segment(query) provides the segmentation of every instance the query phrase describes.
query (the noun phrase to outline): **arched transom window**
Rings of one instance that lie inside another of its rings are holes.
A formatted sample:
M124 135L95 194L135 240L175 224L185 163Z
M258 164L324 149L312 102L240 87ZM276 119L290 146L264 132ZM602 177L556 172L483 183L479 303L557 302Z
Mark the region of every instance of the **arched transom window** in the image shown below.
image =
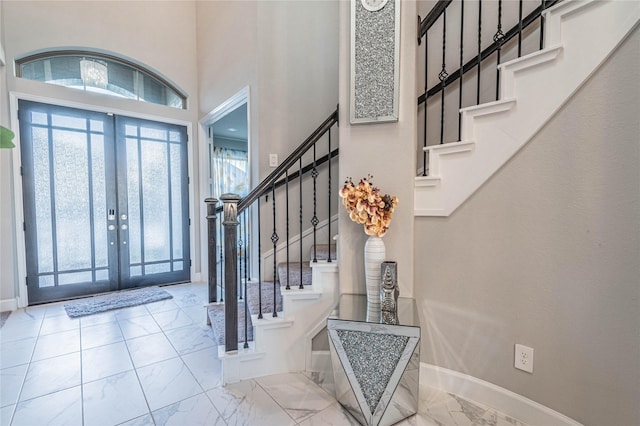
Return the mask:
M186 109L186 97L180 90L157 74L134 63L112 55L94 52L76 51L54 51L27 56L16 61L17 76L28 79L101 93L179 108Z

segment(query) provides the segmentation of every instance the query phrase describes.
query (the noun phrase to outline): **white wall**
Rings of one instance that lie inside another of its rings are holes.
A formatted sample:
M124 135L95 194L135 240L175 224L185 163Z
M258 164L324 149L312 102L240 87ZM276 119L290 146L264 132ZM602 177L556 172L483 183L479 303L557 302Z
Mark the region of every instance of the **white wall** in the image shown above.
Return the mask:
M268 1L258 3L258 83L260 116L258 121L261 176L270 171L268 164L268 153L277 153L282 160L329 116L336 108L338 101L338 1Z
M222 1L197 3L199 83L200 113L203 117L245 87L249 87L250 158L254 185L271 172L268 161L269 154L274 153L282 161L335 110L338 100L338 1ZM263 231L263 252L271 247L271 206L263 203L264 213L262 217ZM279 240L284 241L284 215L280 209ZM305 229L309 227L309 217L304 219ZM297 226L291 233L298 234ZM334 138L334 148L338 145ZM295 205L297 199L290 201Z
M196 61L195 2L189 1L160 2L132 1L41 1L2 1L2 26L7 63L7 90L23 95L37 96L44 100L60 99L69 105L103 109L150 118L161 118L187 124L196 131L197 108L198 102ZM77 47L110 51L142 63L170 80L188 94L189 110L183 110L93 94L57 86L15 78L13 71L13 59L39 50L65 47ZM12 159L8 159L6 152L2 152L0 175L2 208L0 218L0 229L2 233L2 272L0 276L0 298L4 300L14 298L15 262L19 252L7 230L12 230L14 225L11 219L11 188L13 176L8 166L12 160L14 168L19 162L19 149L14 149ZM192 220L195 250L191 252L196 272L199 272L199 229L198 210L191 207L196 220ZM2 115L0 119L5 120L8 95L4 90L1 94ZM191 201L193 207L199 197L198 188L192 184ZM191 171L191 176L198 176L197 161ZM197 159L197 145L192 153ZM13 187L20 189L20 181ZM25 277L19 277L21 284Z
M197 1L196 5L198 46L197 50L199 105L199 118L203 117L231 97L246 87L254 88L257 82L257 4L251 1L236 2L230 1ZM250 94L252 102L257 94L252 90ZM257 115L255 111L251 111L250 115Z
M411 296L413 292L413 255L414 224L413 213L413 188L415 172L416 118L416 47L417 29L415 24L417 14L415 0L401 1L399 119L396 123L351 125L349 121L350 41L350 2L340 2L340 106L340 181L350 176L357 180L370 174L374 177L373 182L382 192L397 196L399 200L388 232L384 237L387 259L398 261L398 279L401 296ZM362 226L351 222L344 209L340 208L339 224L340 246L340 279L341 291L347 293L365 293L363 250L366 238Z
M200 116L203 117L232 96L248 86L250 90L250 136L257 150L255 159L258 166L256 171L262 178L271 171L268 165L268 153L276 153L282 160L334 110L337 104L337 50L338 46L337 1L243 1L197 2Z
M640 64L640 30L636 31L534 139L449 218L417 218L415 228L415 295L419 302L423 329L422 360L494 383L545 405L588 425L640 425L640 232L640 122L640 88L637 77ZM515 342L535 348L533 375L524 373L512 367Z
M0 311L15 309L15 291L17 284L17 277L15 265L16 260L14 247L12 243L15 239L15 231L13 225L13 199L11 175L12 171L11 161L12 151L3 148L0 152ZM9 113L9 105L6 81L7 66L0 65L0 125L10 128ZM3 16L4 1L0 1L0 52L4 55L5 50ZM6 57L1 58L6 61Z

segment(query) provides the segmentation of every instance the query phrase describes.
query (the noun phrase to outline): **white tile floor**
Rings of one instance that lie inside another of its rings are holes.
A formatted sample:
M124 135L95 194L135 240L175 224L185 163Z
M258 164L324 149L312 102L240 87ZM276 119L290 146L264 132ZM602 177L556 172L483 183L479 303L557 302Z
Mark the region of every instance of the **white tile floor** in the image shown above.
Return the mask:
M206 300L206 287L203 283L165 287L174 297L170 300L73 319L67 316L62 303L23 309L12 313L0 331L0 426L17 425L39 426L44 425L234 425L279 426L290 425L356 425L355 419L341 409L335 399L303 374L288 374L266 377L221 387L220 364L210 328L206 325L203 306ZM420 387L420 413L400 425L523 425L493 410L436 390Z

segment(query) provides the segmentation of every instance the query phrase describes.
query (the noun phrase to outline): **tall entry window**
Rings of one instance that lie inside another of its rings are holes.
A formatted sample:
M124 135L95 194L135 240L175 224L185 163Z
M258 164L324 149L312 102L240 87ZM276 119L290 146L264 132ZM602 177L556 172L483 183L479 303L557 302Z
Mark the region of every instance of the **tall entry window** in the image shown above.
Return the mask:
M25 233L29 303L32 304L133 287L190 281L187 154L186 128L182 126L20 100L19 106L25 223Z

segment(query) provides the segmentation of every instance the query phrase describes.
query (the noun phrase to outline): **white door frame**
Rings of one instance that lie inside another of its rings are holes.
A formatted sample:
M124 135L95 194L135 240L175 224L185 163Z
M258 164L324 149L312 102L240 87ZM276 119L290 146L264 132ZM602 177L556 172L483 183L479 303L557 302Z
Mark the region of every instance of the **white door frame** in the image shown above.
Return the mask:
M200 194L204 197L200 202L200 209L202 221L201 228L205 233L207 229L206 206L203 199L209 197L211 178L208 174L209 166L208 127L245 103L247 104L247 140L249 164L250 176L250 183L252 175L251 171L252 157L251 117L250 90L249 85L245 87L215 108L199 120L199 138ZM208 239L205 235L201 240L200 260L202 281L208 281Z

